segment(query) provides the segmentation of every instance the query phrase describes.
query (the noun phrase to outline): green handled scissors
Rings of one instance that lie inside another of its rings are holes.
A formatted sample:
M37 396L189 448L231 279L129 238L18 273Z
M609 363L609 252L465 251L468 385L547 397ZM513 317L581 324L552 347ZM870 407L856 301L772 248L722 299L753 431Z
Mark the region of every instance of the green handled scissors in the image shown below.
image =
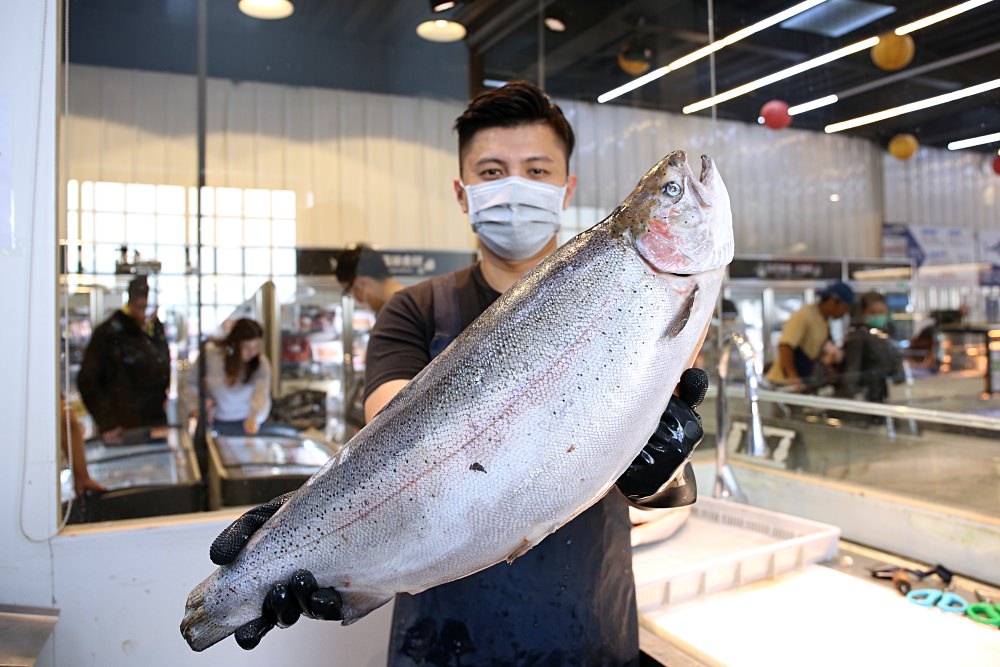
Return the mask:
M968 606L966 613L968 617L977 622L998 627L1000 627L1000 604L994 604L987 602L978 602Z

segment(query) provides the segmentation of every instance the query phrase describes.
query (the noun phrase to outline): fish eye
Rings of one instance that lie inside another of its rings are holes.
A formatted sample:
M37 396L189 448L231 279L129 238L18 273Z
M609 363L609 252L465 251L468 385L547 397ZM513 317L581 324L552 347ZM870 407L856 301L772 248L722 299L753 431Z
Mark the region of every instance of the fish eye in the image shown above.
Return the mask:
M675 197L681 194L682 190L681 186L675 181L670 181L665 184L662 188L662 192L667 195L671 197Z

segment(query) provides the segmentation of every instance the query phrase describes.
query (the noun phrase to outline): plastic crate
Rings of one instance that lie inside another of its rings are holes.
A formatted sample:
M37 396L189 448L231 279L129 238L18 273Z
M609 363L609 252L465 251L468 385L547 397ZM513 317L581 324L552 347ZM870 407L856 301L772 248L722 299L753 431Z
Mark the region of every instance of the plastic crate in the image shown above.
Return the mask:
M709 497L701 497L694 506L690 519L674 536L662 542L639 546L632 551L638 609L644 610L688 601L734 588L744 584L797 570L808 564L828 560L836 555L841 532L838 527L767 510Z

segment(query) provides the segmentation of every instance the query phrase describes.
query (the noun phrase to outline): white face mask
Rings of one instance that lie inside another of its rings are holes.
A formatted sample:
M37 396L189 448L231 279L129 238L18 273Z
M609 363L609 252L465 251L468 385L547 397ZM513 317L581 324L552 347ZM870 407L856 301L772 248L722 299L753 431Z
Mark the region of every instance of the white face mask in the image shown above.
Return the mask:
M528 258L539 252L560 229L564 201L567 188L530 180L515 176L473 185L461 184L466 194L470 219L473 229L484 245L501 258L509 260L519 260Z

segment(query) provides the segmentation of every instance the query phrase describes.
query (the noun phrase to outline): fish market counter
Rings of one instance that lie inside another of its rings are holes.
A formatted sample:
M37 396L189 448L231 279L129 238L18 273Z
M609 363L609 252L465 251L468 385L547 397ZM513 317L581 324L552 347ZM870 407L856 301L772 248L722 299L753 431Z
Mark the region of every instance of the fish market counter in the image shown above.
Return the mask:
M929 567L838 539L840 530L816 523L740 505L752 511L707 520L696 512L667 539L634 546L633 560L639 614L640 640L644 653L661 664L677 667L725 666L730 667L798 667L802 665L949 665L1000 664L1000 633L995 625L980 624L965 615L916 604L902 595L888 579L873 579L870 570L878 567L909 568L926 572ZM954 576L950 589L970 604L984 598L1000 604L1000 588ZM913 588L941 589L944 585L937 576L913 580ZM703 497L713 512L720 504L739 504Z

